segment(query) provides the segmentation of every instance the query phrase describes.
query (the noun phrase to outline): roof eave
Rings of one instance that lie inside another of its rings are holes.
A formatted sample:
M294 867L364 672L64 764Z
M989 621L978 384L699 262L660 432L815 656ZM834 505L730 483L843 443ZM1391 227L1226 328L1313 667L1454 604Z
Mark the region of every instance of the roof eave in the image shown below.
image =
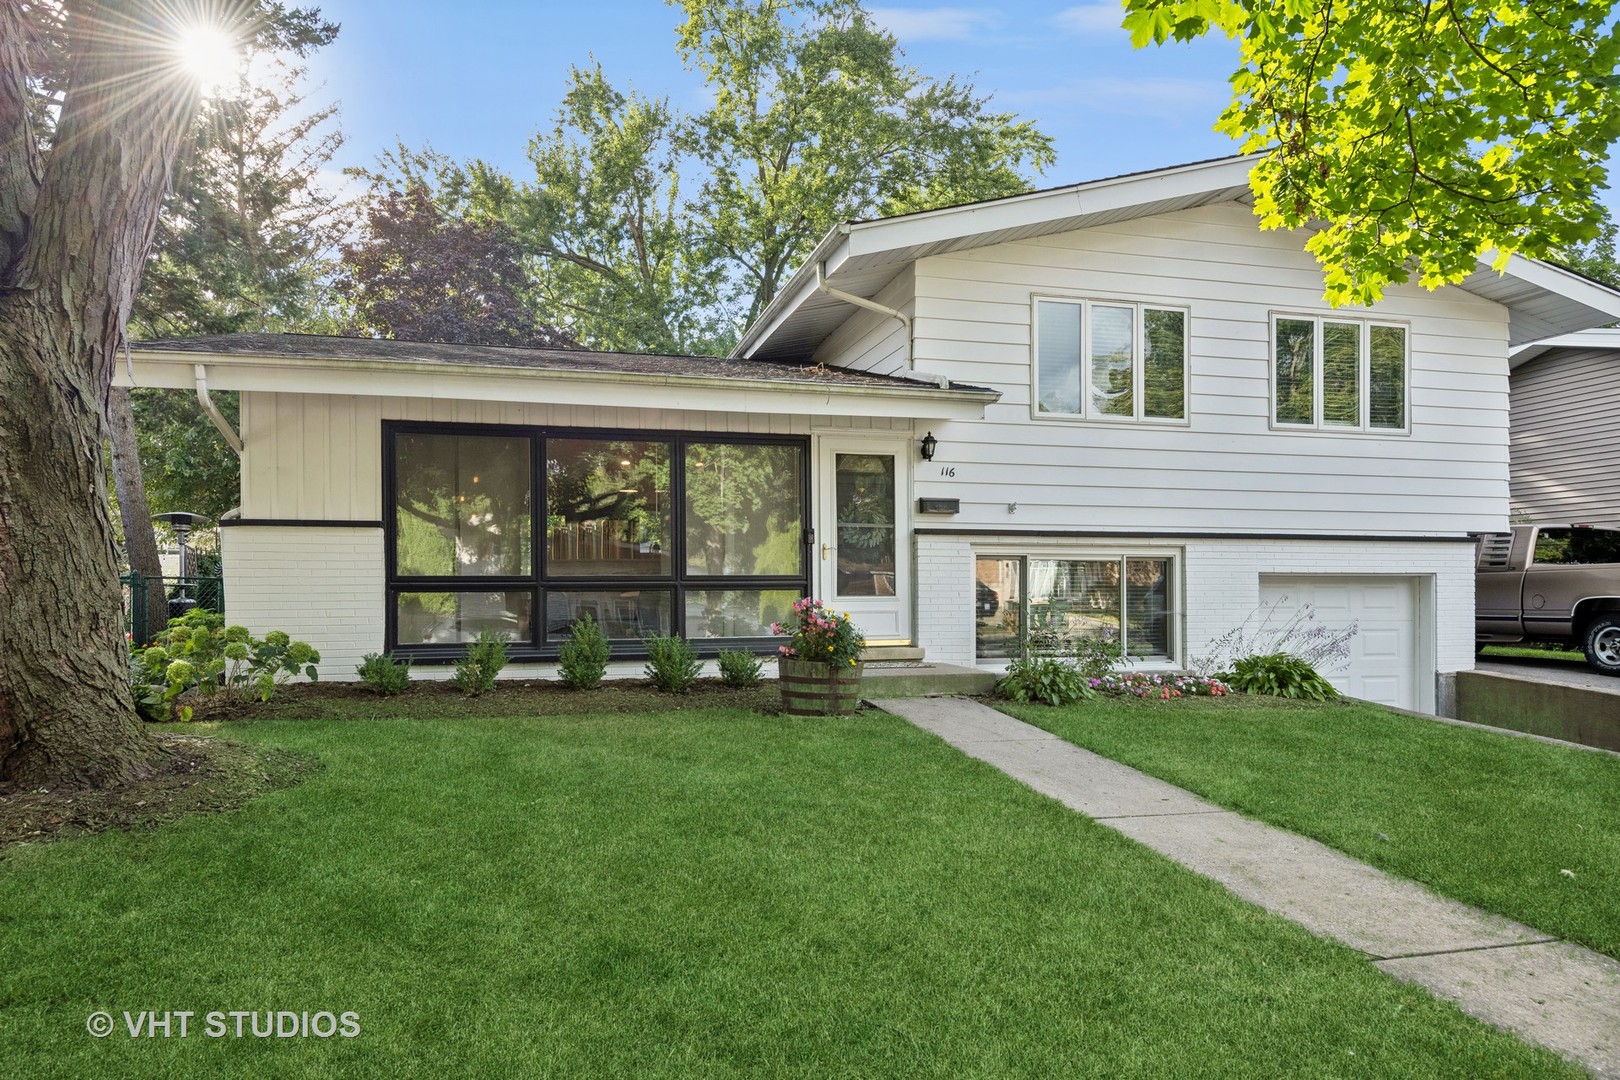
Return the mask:
M1005 230L1136 206L1149 206L1171 197L1221 192L1247 187L1249 172L1262 155L1247 155L1110 178L890 218L840 224L827 234L759 318L748 327L731 356L752 358L817 288L816 265L826 263L826 278L833 281L840 266L855 259L863 263L892 256L897 264L909 261L907 250L948 240L991 235Z
M136 349L131 352L136 375L132 381L125 365L119 365L113 382L118 385L191 389L197 365L207 367L210 389L294 393L345 393L367 396L457 398L564 403L557 391L568 387L570 403L606 403L594 388L617 387L612 404L630 407L702 407L689 400L683 405L670 400L672 391L714 398L713 408L739 408L744 400L752 411L833 415L886 415L898 408L918 419L975 417L1001 396L996 390L963 387L943 388L923 383L880 386L813 380L796 381L633 372L589 371L413 361ZM624 391L657 391L645 401L631 399ZM517 387L535 388L532 394L513 394Z

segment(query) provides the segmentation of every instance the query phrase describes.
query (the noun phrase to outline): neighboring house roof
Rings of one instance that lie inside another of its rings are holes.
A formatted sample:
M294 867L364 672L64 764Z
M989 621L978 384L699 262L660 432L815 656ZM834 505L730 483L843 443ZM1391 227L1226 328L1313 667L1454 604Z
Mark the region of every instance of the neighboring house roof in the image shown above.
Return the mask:
M417 342L299 334L228 334L132 343L130 369L120 364L115 378L124 385L192 387L197 365L206 366L206 383L214 389L524 400L622 405L632 407L709 407L772 412L851 413L921 417L976 415L1000 394L985 388L808 366L743 359ZM613 384L611 401L604 396L604 384Z
M1620 328L1605 327L1585 330L1542 340L1517 348L1510 353L1510 367L1515 369L1530 361L1542 356L1557 353L1565 355L1611 351L1620 356Z
M822 267L827 285L870 300L906 266L925 257L1066 232L1221 203L1250 201L1248 174L1260 156L1247 154L1031 192L1026 194L876 220L841 223L829 232L740 341L732 355L773 360L807 357L850 315L852 306L818 290L817 270ZM1459 287L1508 307L1510 315L1510 343L1519 344L1620 319L1620 293L1570 271L1514 255L1503 274L1490 269L1489 254Z

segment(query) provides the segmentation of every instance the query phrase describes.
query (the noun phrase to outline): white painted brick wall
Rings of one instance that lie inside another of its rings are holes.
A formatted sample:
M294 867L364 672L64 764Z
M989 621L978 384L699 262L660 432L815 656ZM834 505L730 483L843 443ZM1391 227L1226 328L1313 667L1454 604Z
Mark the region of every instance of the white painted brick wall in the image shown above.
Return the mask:
M1458 542L1365 541L1341 542L1266 539L1177 541L1169 538L1129 537L1113 543L1021 537L960 539L940 536L917 536L917 643L927 651L928 659L944 663L974 664L974 546L1001 553L1069 552L1081 557L1085 551L1179 551L1182 570L1183 661L1208 649L1210 642L1236 627L1259 604L1261 574L1405 575L1419 577L1422 611L1432 615L1437 671L1471 670L1474 658L1474 555L1472 545Z
M917 595L916 618L916 641L926 652L928 659L941 663L974 664L974 554L972 545L966 540L941 536L917 536L915 540Z
M279 629L314 646L323 655L319 668L323 679L354 680L355 668L365 654L384 651L384 569L382 529L312 527L236 526L220 529L227 622L245 626L257 636Z
M1432 621L1437 672L1472 669L1474 658L1474 547L1464 542L1333 542L1264 540L1191 542L1186 545L1184 563L1187 602L1185 627L1191 655L1198 655L1213 640L1231 630L1259 605L1260 574L1400 575L1420 578L1420 611Z

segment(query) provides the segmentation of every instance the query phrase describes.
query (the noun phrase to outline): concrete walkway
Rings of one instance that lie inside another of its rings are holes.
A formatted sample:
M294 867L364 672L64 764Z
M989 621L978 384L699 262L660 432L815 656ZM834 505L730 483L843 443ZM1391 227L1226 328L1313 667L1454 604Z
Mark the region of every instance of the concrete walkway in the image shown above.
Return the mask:
M1080 748L976 702L955 698L879 700L872 703L937 735L970 756L988 762L1031 787L1220 883L1242 898L1365 953L1383 971L1456 1003L1463 1011L1571 1058L1600 1077L1620 1079L1620 962L1511 921L1438 896L1412 882L1393 877L1316 842L1224 810L1174 786Z

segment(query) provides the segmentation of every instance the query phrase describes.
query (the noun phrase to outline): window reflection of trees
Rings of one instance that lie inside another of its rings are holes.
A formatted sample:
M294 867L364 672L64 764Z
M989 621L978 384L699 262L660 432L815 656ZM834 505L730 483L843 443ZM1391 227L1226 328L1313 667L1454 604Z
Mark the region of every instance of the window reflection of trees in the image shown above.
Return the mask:
M895 586L895 463L893 455L837 454L835 465L836 559L838 596L893 595Z
M1275 420L1280 423L1311 424L1315 422L1314 399L1314 324L1308 320L1278 319L1276 323L1275 344Z
M693 575L758 576L799 575L803 566L803 530L801 496L801 450L794 446L709 443L691 443L684 450L686 572Z
M414 576L494 576L527 574L531 571L530 528L530 442L527 438L417 434L400 435L396 448L396 554L399 574Z
M392 528L390 647L454 646L481 629L498 629L529 648L545 648L565 636L574 619L588 610L610 637L637 642L644 634L681 631L695 637L764 637L804 591L804 442L734 442L669 433L660 437L498 432L488 433L400 430L390 437L388 514ZM673 553L684 537L689 556L683 569ZM543 494L545 521L538 521L533 494ZM545 484L532 474L537 449ZM535 548L535 528L544 528L543 547ZM684 507L675 505L684 486Z
M552 438L546 444L548 573L567 576L668 575L671 566L670 545L669 445L661 442L621 441Z

